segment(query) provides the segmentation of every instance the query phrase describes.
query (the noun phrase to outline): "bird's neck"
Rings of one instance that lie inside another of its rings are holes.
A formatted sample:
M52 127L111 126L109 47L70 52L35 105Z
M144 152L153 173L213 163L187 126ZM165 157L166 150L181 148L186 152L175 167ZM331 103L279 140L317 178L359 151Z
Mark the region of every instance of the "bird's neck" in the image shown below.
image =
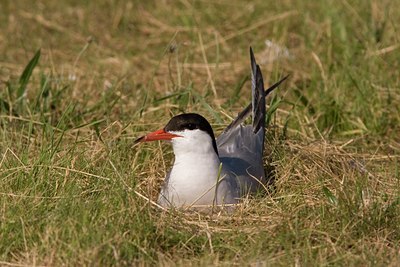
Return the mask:
M171 182L180 184L189 186L196 187L198 183L204 183L208 185L215 182L218 178L218 172L220 164L220 160L214 148L212 140L208 134L201 131L196 132L186 133L186 136L182 138L176 138L172 140L173 150L175 155L175 159L170 178Z
M171 176L177 181L184 183L191 183L194 187L197 182L202 183L214 183L218 178L218 173L220 165L220 160L218 156L215 152L211 144L209 145L207 144L202 147L198 147L195 151L188 149L184 148L180 149L174 146L175 161L171 172Z
M174 166L179 164L180 165L184 165L188 166L190 165L194 165L193 168L197 165L207 165L210 167L219 166L220 162L220 160L217 154L214 151L202 153L194 152L175 153L175 161Z

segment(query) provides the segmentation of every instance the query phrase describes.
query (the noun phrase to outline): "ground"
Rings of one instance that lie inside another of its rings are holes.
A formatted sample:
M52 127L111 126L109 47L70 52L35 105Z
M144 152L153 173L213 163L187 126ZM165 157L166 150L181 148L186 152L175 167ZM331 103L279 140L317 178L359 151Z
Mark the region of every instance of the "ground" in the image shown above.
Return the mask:
M400 162L399 108L400 2L387 0L295 1L184 0L176 1L93 1L7 0L0 4L0 265L10 266L143 265L198 265L308 266L313 265L398 266L400 262ZM289 73L289 79L268 99L269 107L265 165L275 179L269 191L247 199L232 213L203 214L178 210L162 211L154 203L161 183L174 158L168 143L134 144L136 137L164 126L171 116L184 112L198 112L209 119L217 135L250 100L249 46L252 46L268 86Z

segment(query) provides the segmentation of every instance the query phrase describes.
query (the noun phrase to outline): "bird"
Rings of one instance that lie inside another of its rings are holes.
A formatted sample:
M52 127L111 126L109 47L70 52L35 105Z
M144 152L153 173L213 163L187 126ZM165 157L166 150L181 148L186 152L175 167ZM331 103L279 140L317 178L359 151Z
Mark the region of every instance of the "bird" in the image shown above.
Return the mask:
M260 67L256 62L252 48L250 49L252 101L222 132L216 139L213 130L209 122L202 115L195 113L185 113L172 117L164 128L149 133L137 139L134 143L162 140L166 140L172 143L173 152L175 157L172 168L165 179L158 197L158 204L165 208L181 208L219 206L234 206L239 203L240 199L259 190L266 182L266 178L263 163L263 158L265 131L265 118L266 114L265 97L289 77L285 77L264 91L264 82ZM245 120L251 113L252 119L251 124L244 124Z

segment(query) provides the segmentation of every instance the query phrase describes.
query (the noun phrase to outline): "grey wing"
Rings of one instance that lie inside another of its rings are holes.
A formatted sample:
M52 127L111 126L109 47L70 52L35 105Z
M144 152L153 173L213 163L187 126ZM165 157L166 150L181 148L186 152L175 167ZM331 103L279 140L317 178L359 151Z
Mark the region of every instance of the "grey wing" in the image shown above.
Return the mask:
M243 122L249 114L250 108L245 108L239 115L222 133L217 139L218 150L221 156L226 155L226 156L233 155L240 157L245 157L246 159L250 156L249 154L255 155L262 158L265 126L265 96L263 78L259 66L257 65L251 46L250 49L251 70L252 92L252 100L251 104L252 118L252 126L243 126Z
M228 125L217 139L217 145L220 158L223 165L235 175L242 195L250 191L256 190L265 179L264 171L263 158L265 123L265 97L290 76L288 75L264 91L264 83L260 68L255 59L253 51L250 46L251 76L252 102L244 109L243 109L232 123ZM252 125L242 125L251 112L252 116Z
M230 131L231 135L225 135L221 136L217 139L217 143L220 159L224 167L225 168L230 171L231 175L235 180L233 183L237 185L239 193L242 196L249 192L256 191L265 180L262 153L264 136L262 130L255 134L251 125L246 126L240 125Z
M251 77L252 83L252 102L251 106L252 114L252 125L244 126L242 123L248 115L247 108L240 113L238 117L217 139L217 144L220 158L222 162L236 177L241 188L242 194L246 191L254 191L264 179L263 156L264 137L265 125L265 96L263 80L260 68L256 63L252 49L250 48L251 67L252 73Z

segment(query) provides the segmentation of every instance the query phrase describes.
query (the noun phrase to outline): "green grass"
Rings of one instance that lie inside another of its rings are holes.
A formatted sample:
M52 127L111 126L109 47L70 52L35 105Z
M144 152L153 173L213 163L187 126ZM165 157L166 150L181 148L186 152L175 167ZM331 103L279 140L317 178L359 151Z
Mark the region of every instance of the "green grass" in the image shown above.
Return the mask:
M240 265L275 266L302 265L398 266L400 262L400 137L400 91L399 87L400 27L399 3L395 1L252 1L151 1L21 1L0 2L0 179L0 265L20 266L31 265L57 266L62 265ZM184 112L198 112L209 118L218 134L250 100L249 65L248 47L252 45L268 86L289 73L291 78L274 93L273 112L267 136L266 167L273 170L276 178L273 192L246 200L234 213L209 215L178 211L161 211L147 200L155 200L162 180L169 168L173 155L168 144L156 143L134 146L133 141L145 132L162 127L172 115ZM265 44L266 39L289 50L290 56L275 57Z

